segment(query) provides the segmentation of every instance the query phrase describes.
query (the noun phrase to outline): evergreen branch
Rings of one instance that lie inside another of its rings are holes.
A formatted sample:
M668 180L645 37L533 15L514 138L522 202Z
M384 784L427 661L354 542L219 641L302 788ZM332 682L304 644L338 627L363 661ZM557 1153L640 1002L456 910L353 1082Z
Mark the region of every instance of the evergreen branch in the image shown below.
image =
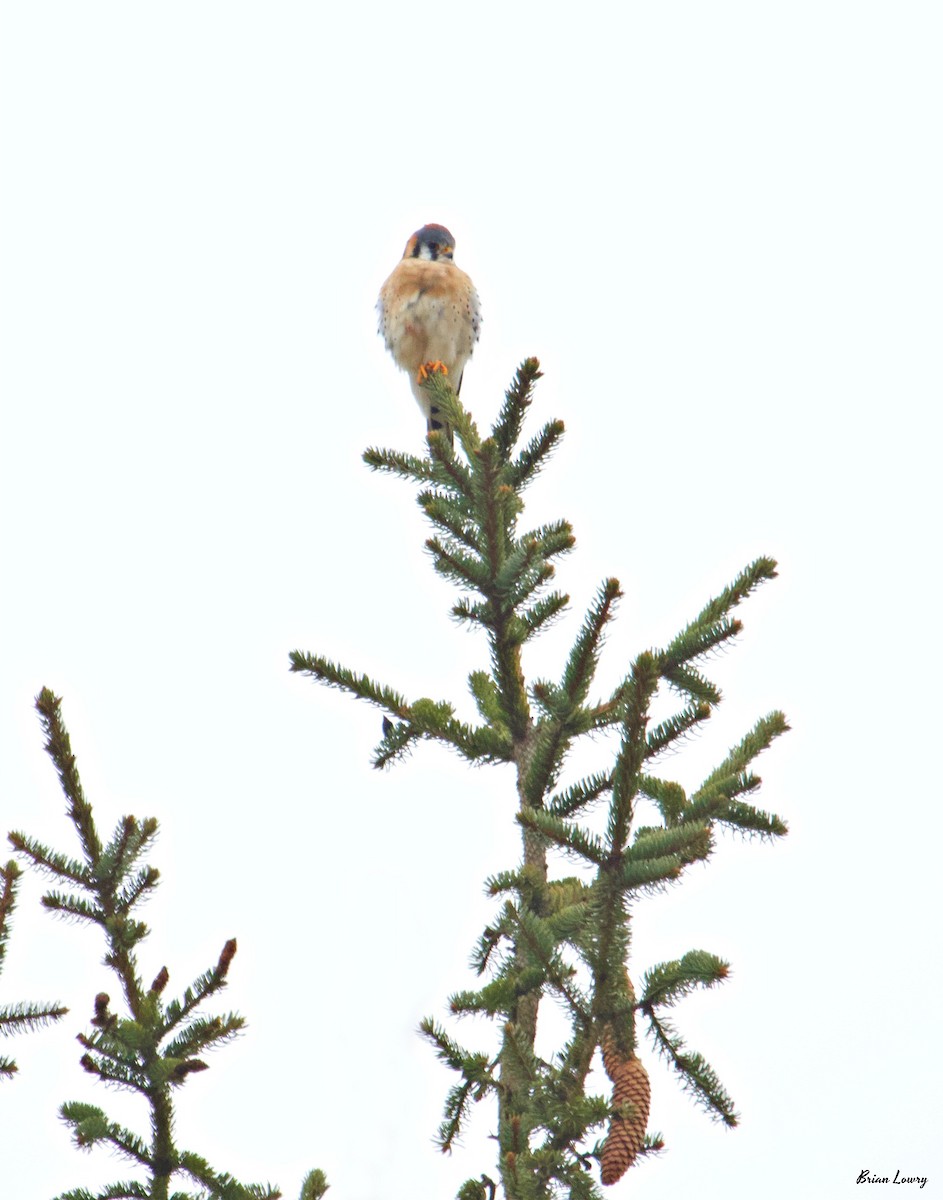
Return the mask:
M746 804L731 801L716 819L721 823L746 833L756 833L769 838L788 835L788 824L776 814L766 812Z
M623 891L630 892L649 890L660 890L664 885L677 879L684 865L684 861L679 854L670 854L656 858L648 858L637 860L628 859L623 862L620 872L619 881Z
M447 1094L443 1121L439 1125L435 1140L443 1153L450 1153L460 1136L468 1114L468 1110L473 1099L473 1083L466 1079L462 1083L454 1085Z
M456 547L450 547L437 538L433 537L426 540L425 546L432 556L435 569L440 575L462 586L469 587L480 592L485 592L488 584L488 569L479 559L463 552Z
M74 1101L63 1104L60 1109L60 1117L71 1126L73 1139L79 1148L88 1148L100 1142L107 1141L128 1159L149 1168L153 1166L153 1160L145 1143L125 1127L108 1120L104 1112L96 1106Z
M510 939L513 932L514 924L512 915L514 907L511 903L506 903L501 917L494 923L485 927L472 953L470 961L479 976L484 973L495 951L504 939Z
M71 1190L58 1196L55 1200L151 1200L151 1193L144 1185L134 1181L124 1181L108 1185L101 1191L93 1193L83 1188ZM171 1200L193 1200L189 1197L183 1197L175 1193Z
M574 784L562 792L551 797L546 806L546 811L555 817L566 818L586 807L612 787L612 773L594 774Z
M575 907L584 905L591 894L592 890L591 886L575 875L552 880L546 885L545 898L551 914L561 914L569 911Z
M208 1049L214 1049L233 1039L245 1029L246 1020L234 1012L224 1015L210 1018L196 1018L186 1029L164 1046L162 1054L165 1059L184 1059L191 1058Z
M572 736L568 721L552 718L540 720L533 734L531 756L523 782L523 791L529 804L536 808L542 806L544 795L555 783Z
M539 991L544 981L543 972L533 967L528 970L512 973L509 969L478 990L462 990L451 995L448 1000L449 1009L455 1015L485 1013L490 1016L501 1014L506 1016L514 1007L520 997Z
M397 475L403 478L422 483L431 482L439 482L439 475L434 464L430 460L397 451L370 447L361 455L364 462L373 470Z
M658 667L655 657L649 652L643 652L636 659L627 678L622 686L620 700L623 730L621 743L612 777L612 789L607 822L607 835L613 852L620 854L625 847L634 812L634 801L638 791L638 779L650 744L646 736L650 705L658 686Z
M481 554L481 549L467 510L450 499L439 494L426 492L421 494L418 500L429 520L443 529L475 554Z
M385 735L374 751L372 765L377 769L381 769L404 757L413 742L419 739L420 733L407 722L391 722L388 718L384 718L383 730Z
M666 650L660 656L662 677L672 681L677 677L677 672L689 666L692 661L706 655L739 635L743 628L741 620L723 617L710 624L692 624L676 637Z
M550 721L562 725L572 710L572 706L565 692L550 681L540 679L533 682L531 689L531 696L537 705Z
M105 886L112 887L129 873L134 864L155 838L159 823L153 818L147 818L139 822L132 816L126 816L120 821L112 840L104 850L98 865L96 885L99 889ZM142 875L153 875L152 886L159 874L152 868L143 868ZM136 884L130 884L132 892L136 889Z
M569 597L566 593L554 592L536 601L528 608L517 614L526 631L521 641L526 640L542 629L548 627L554 620L569 604Z
M423 735L444 741L470 760L507 761L511 758L512 746L510 736L497 728L486 726L472 726L454 719L451 706L446 702L436 702L425 697L414 702L409 711L409 720L412 728Z
M600 866L609 860L609 851L599 838L590 832L567 822L543 810L527 807L516 813L516 819L520 825L539 834L565 851Z
M584 703L597 669L605 626L613 617L615 605L622 595L617 579L609 578L601 586L585 620L571 652L560 685L573 707Z
M41 898L40 904L49 911L79 920L87 921L104 926L107 920L107 916L100 906L81 897L73 896L55 891L50 891Z
M100 994L96 999L96 1015L92 1023L99 1027L91 1036L81 1033L76 1037L80 1044L91 1052L96 1067L99 1059L112 1064L133 1076L136 1082L146 1086L148 1080L141 1063L142 1053L150 1049L149 1043L155 1040L144 1026L132 1020L121 1020L114 1014L107 1011L108 995Z
M452 615L458 620L481 625L486 628L493 628L495 619L492 605L487 602L473 602L463 596L452 608Z
M760 777L751 772L744 772L718 779L700 794L696 794L688 804L683 819L686 821L707 818L713 820L723 820L738 796L748 794L758 789L761 783Z
M727 978L730 972L730 965L722 959L705 951L690 951L680 959L658 964L644 974L640 1006L645 1012L656 1006L672 1006L698 987L711 987Z
M711 709L705 704L698 704L687 708L672 716L651 731L647 738L645 758L652 759L711 717Z
M678 783L643 774L639 776L638 784L640 793L652 799L658 806L667 825L675 825L687 810L688 802L684 789Z
M562 438L565 431L564 423L558 419L550 422L522 449L515 462L510 465L507 471L508 483L518 491L522 491L536 478L540 471L546 464Z
M582 951L587 933L592 927L592 912L589 894L576 901L555 910L551 916L544 918L557 944L567 943L579 950Z
M125 914L118 913L114 916L106 916L102 924L113 951L103 959L106 965L115 967L124 982L130 983L136 970L136 966L129 953L138 942L148 935L149 930L145 923L130 918ZM122 958L127 960L122 967Z
M373 765L378 768L386 765L404 754L411 742L423 737L444 742L470 761L509 761L513 747L507 728L496 725L472 726L454 719L451 704L421 698L405 709L405 721L395 724L385 719L384 737L375 751Z
M469 675L469 687L481 716L490 726L497 727L502 733L506 733L508 722L499 691L491 673L484 671L475 671Z
M280 1200L281 1192L267 1185L251 1184L241 1184L228 1174L215 1172L202 1157L187 1151L180 1151L178 1158L178 1170L187 1174L208 1191L211 1200Z
M694 620L669 645L661 657L666 669L673 669L684 664L738 633L742 627L739 621L726 621L727 614L764 582L776 576L776 563L772 558L762 557L745 568L729 586L722 591L718 597L711 599Z
M434 464L436 472L436 483L471 508L476 492L476 486L473 471L454 454L449 446L436 442L442 452L434 454ZM422 507L421 497L419 502Z
M121 888L116 891L115 900L115 907L117 912L127 912L141 899L156 888L159 877L159 872L155 867L142 867L133 879L125 883Z
M99 1107L78 1101L64 1103L60 1108L59 1115L65 1122L73 1127L73 1134L77 1140L81 1137L80 1145L85 1146L101 1140L106 1136L109 1123L105 1114Z
M420 1033L431 1041L436 1050L437 1057L453 1070L462 1076L463 1082L453 1087L447 1097L443 1122L440 1124L436 1139L443 1152L449 1152L460 1134L471 1100L478 1101L486 1094L497 1087L493 1072L493 1065L485 1054L467 1052L450 1038L447 1033L430 1018L424 1018L420 1025Z
M39 869L51 875L68 878L77 885L91 889L95 885L91 873L87 867L78 861L55 852L27 835L18 831L13 831L8 835L8 839L15 850L27 857Z
M774 711L758 721L754 727L726 757L718 767L707 777L702 785L692 796L692 804L704 798L718 782L743 772L756 757L771 745L773 740L790 729L783 713L779 711Z
M510 460L510 454L519 439L526 411L532 402L534 387L541 374L538 360L532 357L525 360L517 370L511 386L505 394L505 399L497 420L491 431L491 436L497 446L500 463L507 464Z
M481 449L481 438L476 425L456 394L453 386L445 375L435 372L428 375L423 381L421 386L441 410L442 414L457 436L460 444L468 457L472 459ZM453 455L453 450L446 437L442 437L439 447L430 442L430 448L437 459Z
M87 1052L79 1061L83 1069L88 1073L96 1076L104 1082L113 1084L120 1088L146 1095L151 1087L151 1081L148 1076L137 1064L129 1066L119 1060L114 1053L106 1059L100 1047L94 1052Z
M693 624L707 625L716 621L744 600L763 583L777 576L775 560L770 557L760 557L744 569L731 584L720 593L718 597L711 599L698 615Z
M527 602L534 593L555 575L555 568L551 563L543 562L534 565L533 569L520 577L515 587L507 594L506 601L512 610L518 610ZM515 640L518 645L523 643L528 635L528 628L523 619L514 612L513 616L520 628Z
M692 821L664 828L645 828L638 831L632 844L625 852L625 859L636 863L661 858L667 855L677 855L683 863L706 858L711 848L710 830L708 822L697 823Z
M722 701L722 693L714 684L691 666L676 666L662 669L662 677L680 692L688 696L695 705L716 706Z
M398 693L389 688L378 684L365 675L358 676L352 671L321 656L293 650L290 655L290 671L309 675L317 680L375 704L396 717L406 719L409 714L405 699Z
M165 1010L164 1031L168 1032L177 1026L201 1003L209 996L226 986L229 967L237 949L236 939L229 939L225 944L215 967L201 975L191 986L186 989L181 1000L175 1000L168 1003Z
M22 873L15 860L10 859L6 865L0 868L0 880L2 880L2 890L0 890L0 971L6 954L6 947L9 937L9 921L16 904L16 890L18 881Z
M422 1018L418 1031L434 1045L437 1057L454 1071L461 1073L463 1069L463 1064L472 1055L451 1038L446 1031L431 1018Z
M0 1036L8 1036L24 1030L34 1030L59 1019L68 1012L68 1008L58 1005L39 1004L26 1002L18 1002L0 1007Z
M519 540L523 546L535 541L541 558L545 561L571 551L576 544L571 523L563 518L540 526L524 534Z
M638 1153L637 1158L662 1153L665 1149L665 1142L662 1134L656 1131L650 1134L646 1134L643 1144Z
M532 1039L527 1032L523 1031L512 1021L507 1021L503 1028L502 1046L499 1055L501 1067L501 1082L503 1089L509 1086L520 1086L521 1081L525 1081L531 1096L539 1084L545 1066L534 1052Z
M540 964L540 977L544 986L552 990L564 1000L576 1020L585 1024L590 1021L590 1001L573 981L576 971L560 955L556 948L554 936L554 923L537 917L533 913L523 909L515 909L514 916L522 938L519 944L525 945L530 955Z
M330 1186L323 1171L316 1169L308 1173L303 1182L299 1200L321 1200Z
M489 584L486 594L502 600L513 596L522 588L530 587L532 581L542 571L542 545L538 535L534 534L519 540L511 546L494 573L494 579ZM517 603L512 599L511 604Z
M625 685L620 685L609 699L597 703L586 710L587 716L587 729L595 731L604 730L624 723L625 717L624 699L625 693Z
M61 698L56 696L48 688L43 688L36 698L35 706L40 715L41 723L46 739L45 748L53 762L64 794L69 802L69 815L79 835L87 863L91 864L100 860L102 847L95 827L90 806L85 798L68 734L61 717Z
M724 1122L729 1128L739 1124L732 1100L722 1086L714 1071L699 1053L688 1051L683 1041L666 1019L657 1017L651 1009L646 1009L652 1035L657 1049L666 1058L679 1074L682 1086L709 1115Z
M508 892L518 893L525 888L525 878L523 869L516 869L512 871L503 871L495 875L486 878L484 888L486 894L493 897Z

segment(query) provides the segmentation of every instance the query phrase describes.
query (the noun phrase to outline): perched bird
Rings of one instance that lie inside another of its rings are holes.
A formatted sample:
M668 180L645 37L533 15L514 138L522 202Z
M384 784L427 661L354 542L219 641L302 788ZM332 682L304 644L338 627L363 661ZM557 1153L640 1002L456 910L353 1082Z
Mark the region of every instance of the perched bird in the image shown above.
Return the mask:
M381 288L378 301L379 331L398 366L409 373L413 393L427 420L428 432L444 429L451 443L453 432L421 385L429 373L439 370L448 375L456 394L460 391L465 366L478 339L481 320L478 296L470 278L453 263L454 239L448 229L438 224L427 224L409 238L401 260Z

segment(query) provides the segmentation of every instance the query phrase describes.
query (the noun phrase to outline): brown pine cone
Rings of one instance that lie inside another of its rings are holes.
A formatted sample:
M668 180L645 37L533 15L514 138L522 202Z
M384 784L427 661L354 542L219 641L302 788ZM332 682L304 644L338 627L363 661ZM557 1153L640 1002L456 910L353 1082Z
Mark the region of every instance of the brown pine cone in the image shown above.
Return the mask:
M616 1044L610 1029L607 1025L603 1034L600 1045L604 1068L609 1079L614 1082L620 1066L624 1060Z
M609 1038L604 1039L603 1054L606 1071L613 1083L613 1107L617 1109L624 1105L631 1105L630 1115L626 1117L615 1113L611 1119L609 1132L603 1146L601 1157L601 1178L604 1185L611 1185L618 1181L633 1163L643 1143L650 1109L650 1085L647 1073L639 1059L634 1056L627 1059L622 1058Z

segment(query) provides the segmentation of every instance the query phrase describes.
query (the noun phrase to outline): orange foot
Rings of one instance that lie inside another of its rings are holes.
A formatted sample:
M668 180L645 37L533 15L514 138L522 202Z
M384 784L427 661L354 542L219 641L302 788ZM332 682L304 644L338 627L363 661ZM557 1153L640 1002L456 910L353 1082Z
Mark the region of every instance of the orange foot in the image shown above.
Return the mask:
M440 373L447 376L449 372L447 367L443 362L436 360L420 365L417 378L417 382L422 382L434 373Z

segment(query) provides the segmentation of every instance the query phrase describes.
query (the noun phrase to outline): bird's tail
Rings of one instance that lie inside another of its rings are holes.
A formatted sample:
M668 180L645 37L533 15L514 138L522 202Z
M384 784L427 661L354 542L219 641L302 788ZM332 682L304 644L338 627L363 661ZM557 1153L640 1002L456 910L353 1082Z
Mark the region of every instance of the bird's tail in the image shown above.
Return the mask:
M427 421L427 432L444 431L450 445L454 445L454 437L452 429L439 407L417 381L413 380L411 384L414 396Z
M427 432L444 431L450 445L454 446L454 438L453 431L450 425L441 414L439 408L434 405L430 405L427 421Z

